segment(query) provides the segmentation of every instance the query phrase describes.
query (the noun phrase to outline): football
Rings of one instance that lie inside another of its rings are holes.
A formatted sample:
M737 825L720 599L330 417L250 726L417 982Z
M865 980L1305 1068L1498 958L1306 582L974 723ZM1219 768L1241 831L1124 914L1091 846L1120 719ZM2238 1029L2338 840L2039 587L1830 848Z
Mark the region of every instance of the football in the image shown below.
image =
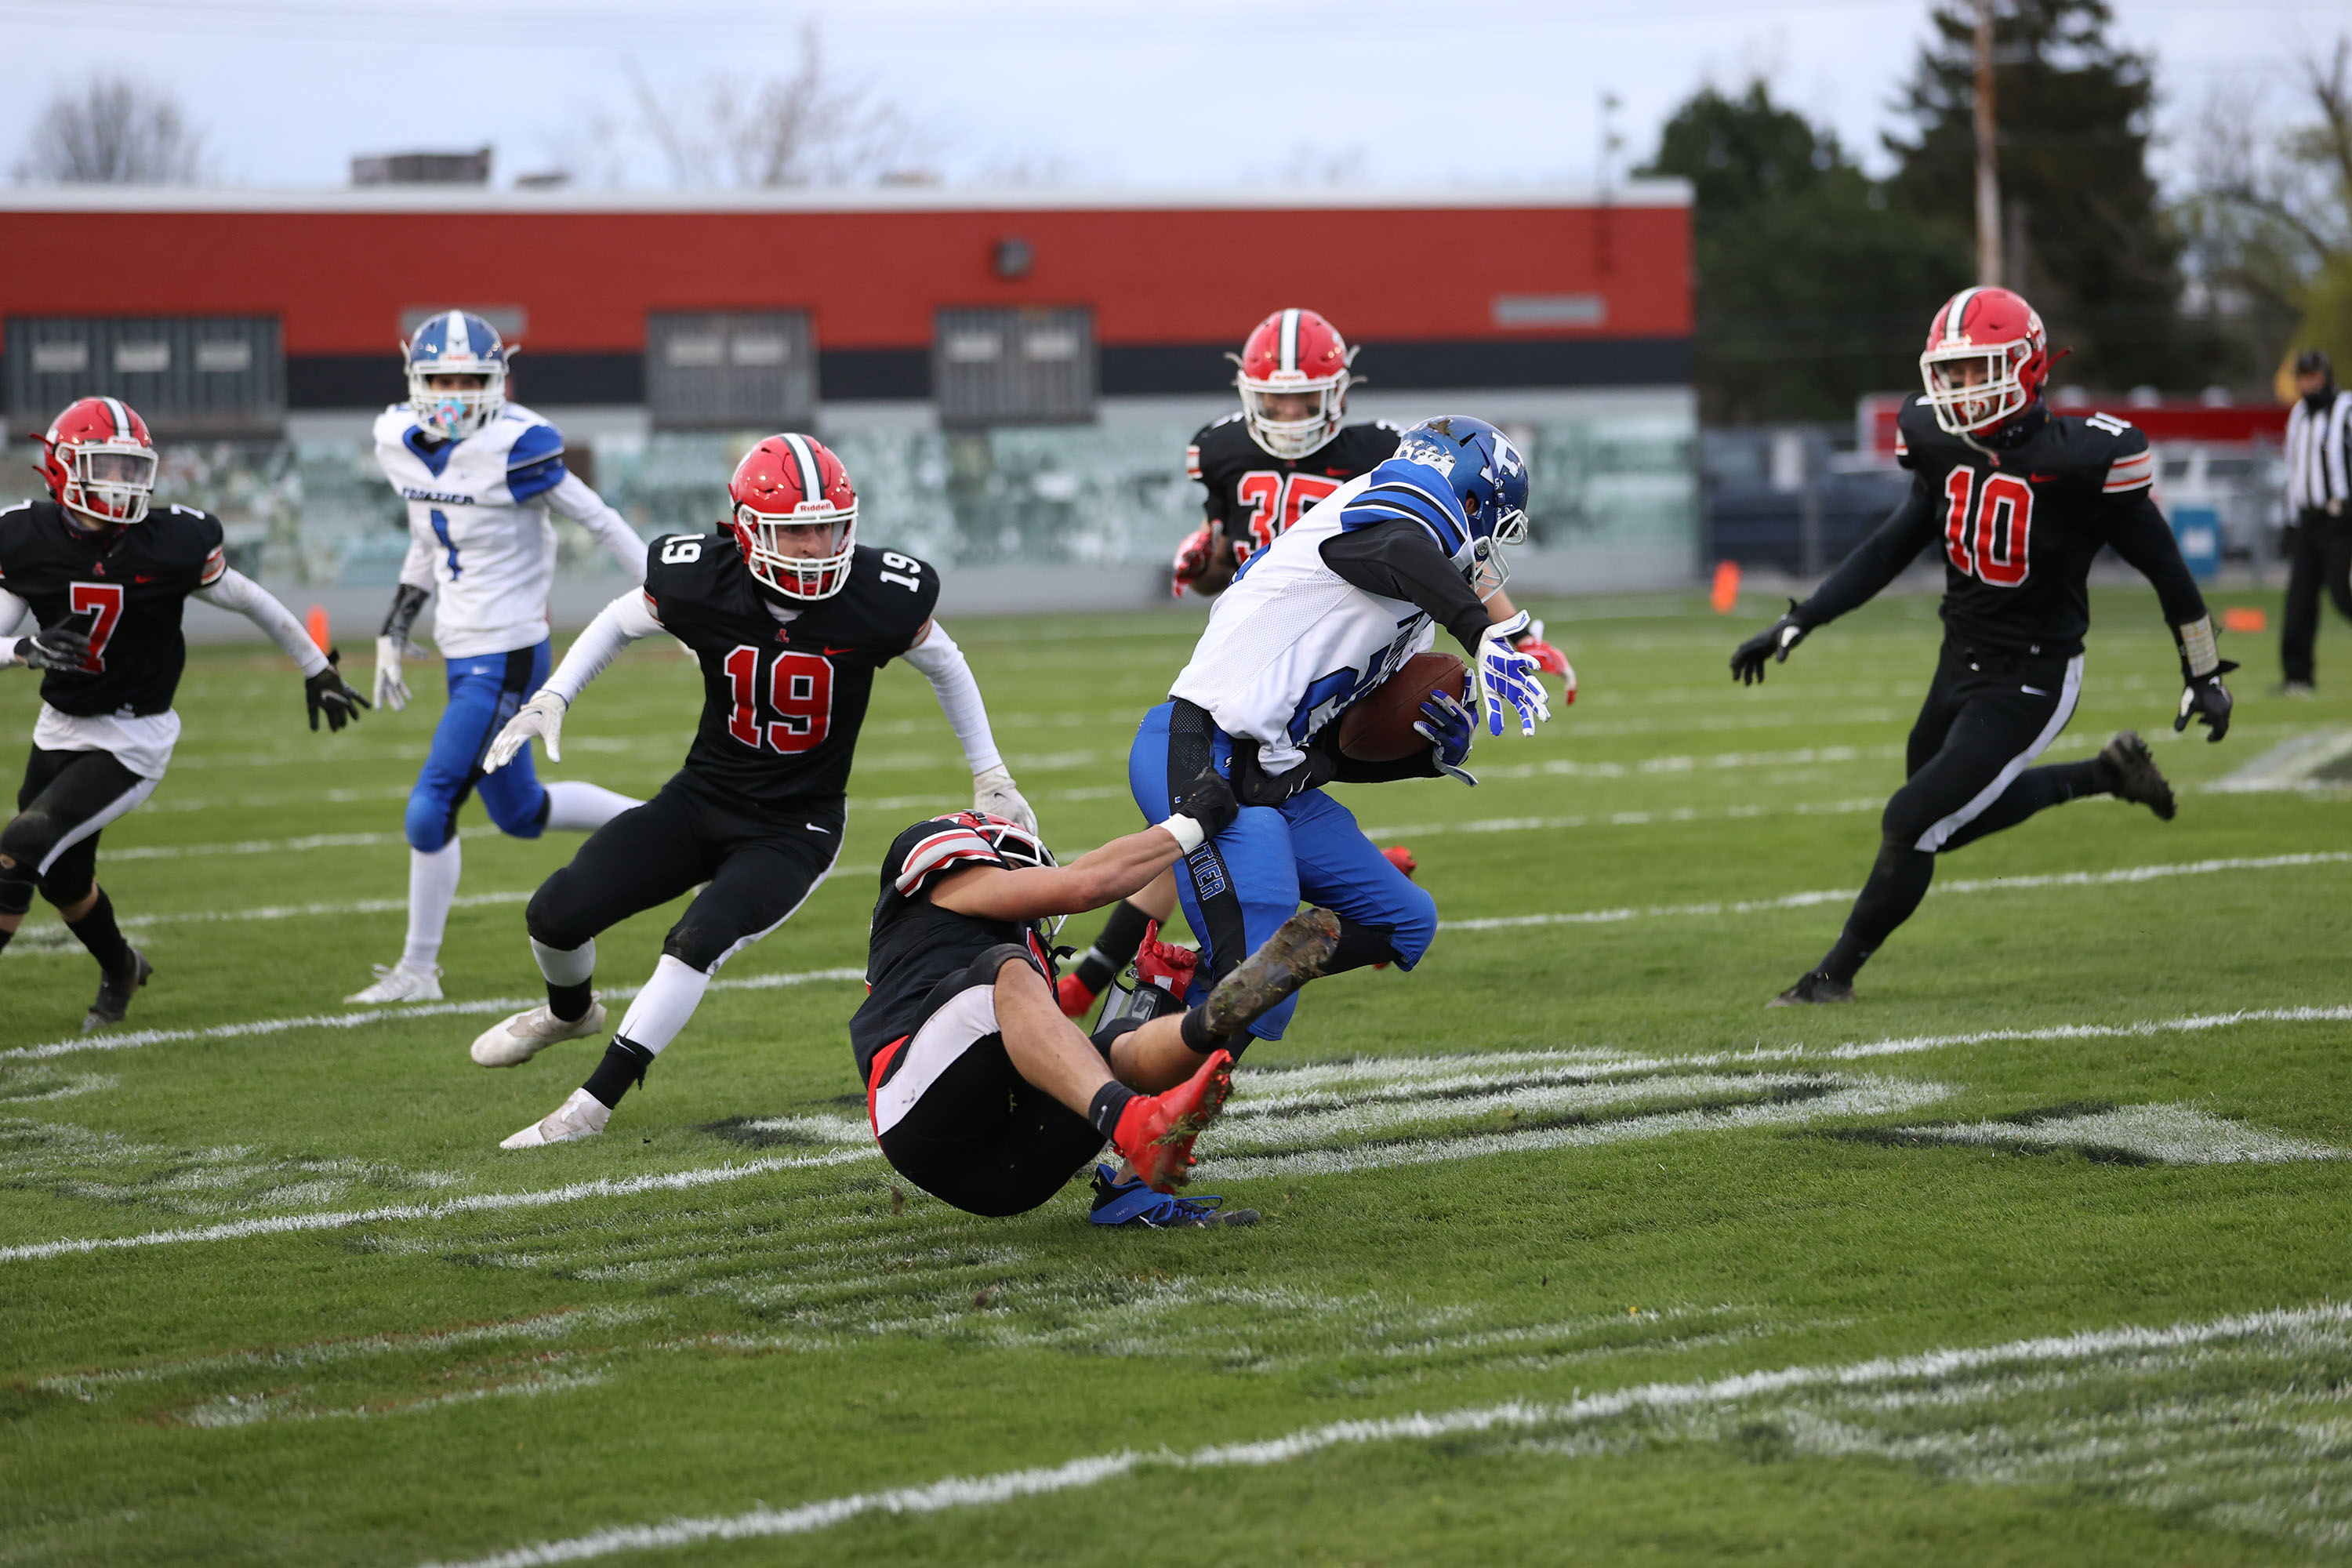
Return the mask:
M1339 739L1341 752L1354 760L1374 763L1397 761L1426 750L1431 743L1412 728L1429 694L1440 690L1460 701L1464 697L1468 672L1461 660L1449 654L1431 650L1412 657L1369 694L1347 710L1340 721Z

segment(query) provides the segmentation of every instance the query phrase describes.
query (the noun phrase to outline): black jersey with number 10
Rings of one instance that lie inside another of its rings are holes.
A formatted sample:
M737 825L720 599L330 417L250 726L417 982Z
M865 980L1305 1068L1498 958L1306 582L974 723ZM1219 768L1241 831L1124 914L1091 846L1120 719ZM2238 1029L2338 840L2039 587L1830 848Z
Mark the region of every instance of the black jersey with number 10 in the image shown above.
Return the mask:
M938 595L938 576L927 563L893 551L858 546L843 590L830 597L801 604L777 604L761 595L731 535L667 536L650 546L645 591L658 621L696 653L706 690L699 725L684 769L694 780L756 809L791 809L803 803L836 802L845 794L856 738L866 714L876 670L908 650L930 618Z

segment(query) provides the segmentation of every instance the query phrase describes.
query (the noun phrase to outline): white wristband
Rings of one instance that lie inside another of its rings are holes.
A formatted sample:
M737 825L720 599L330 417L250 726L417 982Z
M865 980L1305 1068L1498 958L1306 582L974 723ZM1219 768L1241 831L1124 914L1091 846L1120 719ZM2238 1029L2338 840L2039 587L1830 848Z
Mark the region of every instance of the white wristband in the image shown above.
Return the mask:
M1183 855L1188 857L1201 847L1206 837L1202 826L1190 816L1173 815L1157 826L1175 837Z

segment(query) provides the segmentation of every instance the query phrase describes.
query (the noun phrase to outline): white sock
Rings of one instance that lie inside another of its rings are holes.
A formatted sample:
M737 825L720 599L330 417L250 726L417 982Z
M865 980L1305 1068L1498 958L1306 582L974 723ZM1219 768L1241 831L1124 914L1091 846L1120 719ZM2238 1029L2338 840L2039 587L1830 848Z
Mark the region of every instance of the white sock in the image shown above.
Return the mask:
M545 784L550 805L546 828L565 831L593 831L619 814L643 803L587 782L563 781Z
M431 971L436 965L461 874L460 842L454 836L440 851L427 852L412 849L407 934L402 963L414 970Z
M615 1034L648 1052L658 1055L691 1017L709 982L709 975L672 956L663 955L652 977L632 1003Z
M574 950L562 950L544 945L531 938L530 944L534 958L544 979L553 984L574 985L585 983L593 977L595 963L595 946L593 939Z

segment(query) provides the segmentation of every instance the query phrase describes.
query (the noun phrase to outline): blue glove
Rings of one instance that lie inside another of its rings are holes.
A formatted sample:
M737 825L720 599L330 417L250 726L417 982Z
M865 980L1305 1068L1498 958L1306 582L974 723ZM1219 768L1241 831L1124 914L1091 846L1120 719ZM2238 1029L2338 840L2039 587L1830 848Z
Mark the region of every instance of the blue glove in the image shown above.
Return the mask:
M1423 717L1414 723L1413 730L1431 742L1435 763L1442 773L1474 787L1479 781L1462 765L1467 760L1475 733L1475 723L1469 710L1444 692L1432 692L1420 710Z
M1536 659L1514 647L1511 642L1529 626L1528 614L1522 610L1508 619L1487 626L1480 638L1475 667L1478 699L1489 732L1499 737L1504 731L1503 708L1507 702L1516 710L1522 736L1533 736L1537 723L1549 719L1548 697L1540 681Z

